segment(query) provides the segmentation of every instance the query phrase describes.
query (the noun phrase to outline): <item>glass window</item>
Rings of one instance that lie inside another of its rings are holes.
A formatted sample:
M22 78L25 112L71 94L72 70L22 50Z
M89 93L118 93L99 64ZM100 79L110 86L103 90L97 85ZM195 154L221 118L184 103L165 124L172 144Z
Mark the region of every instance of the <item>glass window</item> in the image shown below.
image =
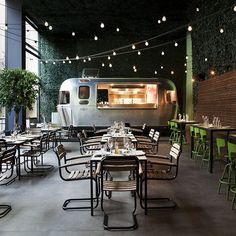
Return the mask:
M68 91L60 91L59 94L59 104L69 104L70 102L70 92Z
M80 86L79 89L79 98L82 99L89 99L90 95L90 91L89 86Z
M6 68L5 67L5 35L6 37L5 33L6 27L5 22L6 24L5 19L5 0L0 0L0 29L1 33L0 38L0 69Z

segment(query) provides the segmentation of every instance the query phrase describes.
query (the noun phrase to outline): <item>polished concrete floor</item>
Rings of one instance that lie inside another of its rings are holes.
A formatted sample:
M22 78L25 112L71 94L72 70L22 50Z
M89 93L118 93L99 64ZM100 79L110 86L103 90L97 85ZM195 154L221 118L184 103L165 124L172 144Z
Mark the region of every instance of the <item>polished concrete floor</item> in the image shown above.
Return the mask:
M62 205L65 199L81 196L88 196L89 192L89 184L87 181L65 182L60 179L58 172L56 156L51 150L46 155L46 162L55 165L54 170L42 177L26 177L19 181L17 180L12 184L8 186L0 186L0 204L10 204L13 210L6 216L0 219L0 236L39 236L43 235L56 236L66 235L67 236L118 235L179 235L183 236L192 235L212 235L216 236L227 235L236 235L236 210L231 210L231 202L227 201L224 189L221 194L217 194L218 179L221 171L219 167L219 163L215 163L214 173L210 174L205 167L196 166L195 162L189 158L189 154L188 147L184 147L183 153L181 157L179 174L176 180L172 181L157 181L148 185L149 195L167 196L172 198L177 202L178 206L175 210L171 209L159 210L150 210L146 216L143 209L138 207L137 212L137 216L139 227L135 231L115 232L110 232L103 229L103 214L99 206L95 211L95 215L91 216L89 210L77 211L62 211ZM111 200L106 199L105 203L105 207L111 216L111 222L121 224L127 224L130 220L130 216L129 212L132 208L133 200L129 192L122 194L114 194ZM65 142L64 144L68 151L68 155L73 155L78 153L78 144L75 142ZM166 142L160 142L160 153L167 153L170 145Z

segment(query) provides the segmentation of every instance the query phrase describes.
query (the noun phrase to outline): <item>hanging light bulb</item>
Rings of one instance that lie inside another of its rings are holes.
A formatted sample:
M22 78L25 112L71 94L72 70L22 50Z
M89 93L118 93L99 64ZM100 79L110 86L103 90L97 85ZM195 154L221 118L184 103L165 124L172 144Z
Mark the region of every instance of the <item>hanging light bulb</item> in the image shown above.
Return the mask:
M137 72L137 69L135 67L134 72Z
M178 43L176 41L174 45L176 48L178 45Z
M185 59L188 60L188 56L186 56Z
M116 30L118 32L121 30L117 27Z
M94 39L96 42L98 39L98 38L95 34Z
M161 20L158 20L158 24L161 24Z
M145 46L148 46L149 45L148 41L145 41Z
M54 60L53 62L54 66L56 64Z
M222 27L220 30L221 35L223 32L224 34L224 29Z
M213 70L211 70L210 73L213 77L215 75L215 71Z
M188 31L191 32L192 30L192 26L190 24L188 27Z
M166 54L165 53L163 50L161 53L162 56Z
M159 68L163 69L165 67L162 66Z
M162 20L164 22L167 20L165 15L164 17L163 15Z
M134 64L133 69L136 69L136 66Z
M133 44L132 47L133 50L137 47Z
M49 25L49 24L46 20L44 24L47 28Z
M116 54L116 52L114 50L113 53L114 57Z
M208 60L208 58L203 59L205 60L206 63Z
M84 64L86 61L86 59L83 59Z
M69 57L67 55L66 60L69 60Z
M109 56L106 58L109 60L112 58Z
M72 36L75 36L75 32L72 32Z
M100 27L100 28L104 28L105 26L103 22L101 22Z
M155 70L154 74L157 74L157 71Z
M53 28L50 24L49 29L50 30L54 29Z
M104 65L106 64L102 63L102 67L106 66Z
M63 60L63 64L65 64L65 60Z
M171 71L172 76L174 73L174 71Z
M45 62L47 65L48 61L48 60L46 60Z
M112 66L112 64L110 62L109 65L110 69Z
M43 64L42 60L41 62L40 60L40 64Z
M236 11L236 4L233 9L234 11L235 13Z
M79 56L77 54L76 56L76 60L79 60Z
M142 52L138 51L138 55L141 55L141 53Z
M69 64L71 64L71 60L69 60Z
M88 57L88 61L91 61L91 59L92 58Z
M197 7L196 10L198 12L201 10Z

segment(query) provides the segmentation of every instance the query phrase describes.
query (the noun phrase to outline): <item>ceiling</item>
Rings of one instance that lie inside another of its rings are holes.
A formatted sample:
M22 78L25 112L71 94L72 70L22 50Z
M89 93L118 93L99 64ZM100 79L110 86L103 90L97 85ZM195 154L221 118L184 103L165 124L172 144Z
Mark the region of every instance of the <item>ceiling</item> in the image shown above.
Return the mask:
M148 36L156 35L160 32L164 32L177 26L185 24L188 22L186 11L192 0L141 0L57 0L39 0L35 1L29 0L23 0L23 6L28 15L29 15L38 26L41 32L48 30L44 25L45 20L53 27L52 33L59 34L70 35L74 31L76 35L75 37L93 37L94 35L107 34L117 34L116 30L117 26L120 30L119 33L124 35L150 37ZM167 21L160 24L157 22L164 16L166 16ZM99 25L103 22L105 26L103 29Z

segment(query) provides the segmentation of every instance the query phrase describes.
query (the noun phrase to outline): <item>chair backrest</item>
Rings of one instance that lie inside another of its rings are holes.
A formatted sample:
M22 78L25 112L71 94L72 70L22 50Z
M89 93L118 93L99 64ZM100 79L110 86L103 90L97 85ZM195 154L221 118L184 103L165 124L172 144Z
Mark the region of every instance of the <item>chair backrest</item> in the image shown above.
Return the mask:
M161 132L157 131L154 133L153 140L156 144L157 143L159 142L160 134L160 133Z
M236 144L234 143L228 142L228 156L229 160L232 164L236 164Z
M0 157L0 167L2 163L10 163L14 165L15 163L16 148L14 147L9 149L8 149L3 152Z
M152 139L155 131L154 129L150 129L148 136L149 137Z
M101 170L104 171L116 171L114 172L123 171L138 171L139 163L139 161L137 157L135 156L106 156L101 162Z
M225 139L221 138L216 138L217 153L218 158L222 157L221 156L221 149L226 147L226 144Z
M174 143L171 148L169 155L173 158L177 160L178 160L181 153L180 145L176 143Z
M7 144L5 140L4 139L0 139L0 151L3 151L7 149Z

